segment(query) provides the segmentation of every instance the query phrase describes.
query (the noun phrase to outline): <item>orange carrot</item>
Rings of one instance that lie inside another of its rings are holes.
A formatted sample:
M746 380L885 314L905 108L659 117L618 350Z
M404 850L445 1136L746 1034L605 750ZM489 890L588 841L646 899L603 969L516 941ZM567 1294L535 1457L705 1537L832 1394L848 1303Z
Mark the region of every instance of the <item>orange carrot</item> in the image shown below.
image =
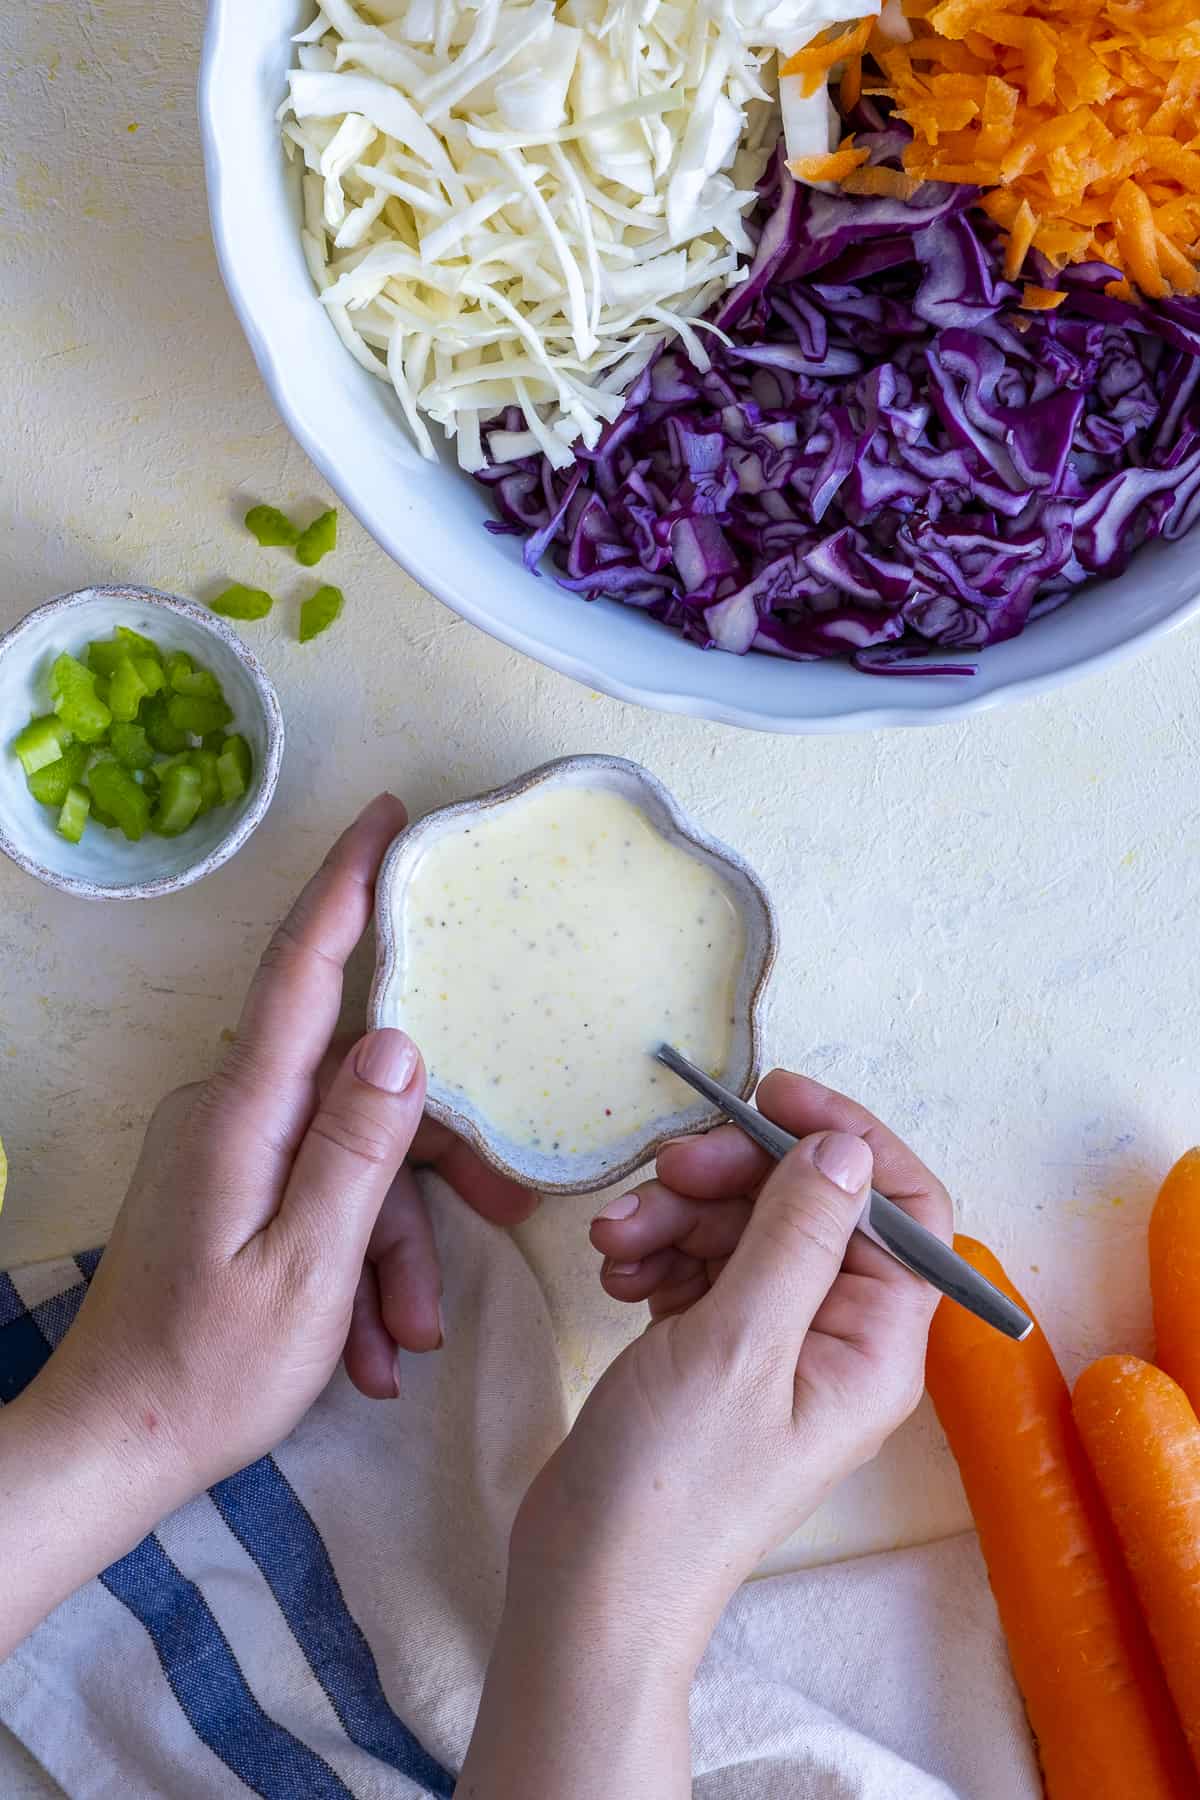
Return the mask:
M1020 1688L1038 1746L1049 1800L1192 1800L1199 1793L1186 1746L1071 1414L1070 1395L1047 1341L1038 1328L1023 1344L1013 1344L949 1301L941 1302L931 1330L926 1375L929 1392L959 1466ZM1028 1311L993 1254L974 1240L957 1237L955 1250Z
M1122 274L1151 297L1200 287L1200 20L1194 0L935 0L900 0L913 35L903 46L877 29L869 47L884 84L866 91L887 96L913 136L903 155L905 169L926 179L969 182L1027 204L1036 222L1032 245L1055 264L1091 257L1090 233L1073 230L1082 203L1093 216L1086 223L1110 226Z
M1034 284L1026 283L1023 288L1021 304L1024 309L1038 311L1054 310L1067 299L1067 291L1050 289Z
M866 162L869 152L865 149L856 149L851 136L846 138L835 152L790 159L787 164L790 173L800 180L812 183L839 182Z
M1004 273L1009 280L1015 280L1023 265L1027 254L1032 245L1038 224L1037 217L1032 211L1027 200L1022 199L1010 227L1010 236L1005 250Z
M1164 1372L1132 1356L1108 1356L1092 1364L1077 1381L1073 1401L1074 1416L1116 1532L1193 1757L1200 1769L1200 1423L1184 1391Z
M873 30L873 20L867 18L818 42L814 41L794 53L779 66L780 76L804 76L804 93L814 93L836 64L862 53Z
M1183 1388L1194 1408L1200 1409L1200 1148L1192 1148L1178 1160L1165 1179L1152 1212L1149 1229L1150 1272L1157 1345L1155 1362Z

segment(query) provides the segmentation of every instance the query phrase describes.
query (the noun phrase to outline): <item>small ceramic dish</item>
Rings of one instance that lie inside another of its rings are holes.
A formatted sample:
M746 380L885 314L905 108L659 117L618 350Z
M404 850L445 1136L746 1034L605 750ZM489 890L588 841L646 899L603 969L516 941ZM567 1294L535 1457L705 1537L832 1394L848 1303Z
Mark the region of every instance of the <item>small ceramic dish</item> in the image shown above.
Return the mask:
M635 805L661 837L713 869L731 895L744 924L745 946L736 984L731 1045L722 1081L744 1098L751 1096L758 1076L762 1002L775 959L777 935L773 906L759 879L738 854L707 835L691 821L659 781L636 763L615 757L580 755L549 763L501 788L431 813L395 840L384 862L376 890L377 964L369 1011L372 1028L404 1028L405 944L403 924L407 886L424 854L439 834L462 827L464 819L515 803L541 784L569 784L609 790ZM569 1156L515 1142L502 1133L471 1098L430 1075L428 1112L468 1141L489 1164L527 1186L552 1194L589 1193L622 1179L652 1159L666 1139L707 1128L722 1115L699 1099L643 1124L622 1139ZM630 929L640 929L639 917L631 911ZM647 1058L647 1082L655 1070Z
M248 839L269 810L283 754L284 726L277 694L260 663L223 619L193 602L147 588L113 585L94 587L56 598L33 610L0 640L0 851L42 882L80 897L103 900L156 898L189 886L227 862ZM62 651L81 655L90 640L110 636L118 624L145 633L165 651L185 650L217 677L235 714L233 727L250 743L254 771L248 792L237 805L214 808L179 838L147 835L137 844L117 833L89 824L79 845L57 835L54 811L34 801L10 742L36 713L46 712L46 680L51 663Z

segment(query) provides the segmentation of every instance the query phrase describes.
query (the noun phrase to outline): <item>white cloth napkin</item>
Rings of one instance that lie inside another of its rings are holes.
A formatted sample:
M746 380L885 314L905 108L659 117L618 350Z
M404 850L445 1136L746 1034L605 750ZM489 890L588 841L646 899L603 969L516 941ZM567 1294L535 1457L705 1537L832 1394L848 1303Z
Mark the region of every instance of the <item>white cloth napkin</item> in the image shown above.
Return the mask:
M408 1359L398 1402L365 1402L339 1374L302 1426L277 1452L172 1516L141 1547L62 1606L0 1669L0 1719L71 1800L201 1800L257 1792L276 1800L403 1800L450 1791L465 1754L502 1595L508 1529L526 1484L563 1434L565 1412L549 1318L535 1278L515 1246L434 1181L430 1189L446 1273L447 1346L439 1355ZM719 1800L1039 1800L1041 1784L973 1535L748 1584L729 1606L696 1682L692 1711L695 1796ZM9 1361L60 1339L92 1265L84 1260L0 1278L0 1394Z

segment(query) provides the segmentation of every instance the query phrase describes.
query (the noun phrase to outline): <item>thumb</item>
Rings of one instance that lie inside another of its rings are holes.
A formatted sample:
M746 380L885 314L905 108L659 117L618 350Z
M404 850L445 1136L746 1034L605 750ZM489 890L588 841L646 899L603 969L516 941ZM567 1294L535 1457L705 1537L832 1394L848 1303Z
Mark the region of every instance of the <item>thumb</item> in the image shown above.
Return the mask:
M404 1032L385 1028L365 1035L345 1059L327 1089L299 1147L275 1225L278 1230L315 1248L333 1232L360 1261L387 1193L408 1152L424 1111L426 1076L420 1053Z
M862 1212L873 1170L872 1150L862 1138L837 1131L810 1135L786 1155L763 1186L745 1230L710 1299L719 1298L721 1317L739 1338L750 1336L798 1351L816 1313L840 1270L848 1242Z

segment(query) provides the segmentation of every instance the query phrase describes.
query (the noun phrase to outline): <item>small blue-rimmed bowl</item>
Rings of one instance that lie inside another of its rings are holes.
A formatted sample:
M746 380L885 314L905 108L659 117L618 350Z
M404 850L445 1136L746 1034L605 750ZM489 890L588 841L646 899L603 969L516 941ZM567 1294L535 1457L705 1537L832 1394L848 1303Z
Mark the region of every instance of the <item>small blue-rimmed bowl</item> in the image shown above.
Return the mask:
M87 588L52 600L33 610L0 640L0 849L26 872L54 888L89 899L149 899L172 893L199 881L225 863L246 843L268 810L277 782L284 746L283 717L275 689L256 658L224 620L196 603L148 588L112 585ZM110 636L119 624L145 634L165 651L185 650L217 677L234 712L233 730L247 738L254 761L249 791L235 805L213 808L178 838L148 834L137 844L91 822L77 846L57 835L55 811L34 801L10 743L34 715L48 711L48 672L56 656L65 651L80 657L91 640Z

